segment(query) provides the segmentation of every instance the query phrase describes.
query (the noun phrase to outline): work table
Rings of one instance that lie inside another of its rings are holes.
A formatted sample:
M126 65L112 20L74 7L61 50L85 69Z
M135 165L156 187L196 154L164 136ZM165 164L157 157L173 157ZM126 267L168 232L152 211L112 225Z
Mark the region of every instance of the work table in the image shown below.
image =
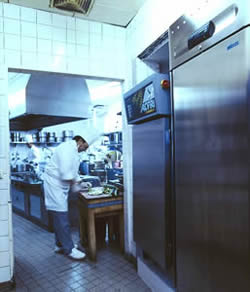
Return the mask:
M96 234L96 218L106 218L109 225L109 240L112 236L112 231L113 221L115 217L118 217L119 223L119 233L120 247L122 252L124 248L124 235L123 200L123 195L121 192L118 196L113 196L104 194L95 196L91 196L83 192L79 192L79 198L78 202L80 213L80 236L81 242L83 246L88 246L88 253L91 260L96 260L97 243Z

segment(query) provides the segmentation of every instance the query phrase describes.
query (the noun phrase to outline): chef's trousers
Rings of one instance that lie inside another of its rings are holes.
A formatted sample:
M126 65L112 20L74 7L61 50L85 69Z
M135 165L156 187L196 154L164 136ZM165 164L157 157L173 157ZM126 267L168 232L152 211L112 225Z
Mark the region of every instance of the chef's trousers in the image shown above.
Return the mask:
M53 218L53 224L55 235L55 242L56 246L61 247L62 247L63 251L66 255L70 254L74 246L72 239L71 234L70 226L68 216L68 212L61 212L49 210Z

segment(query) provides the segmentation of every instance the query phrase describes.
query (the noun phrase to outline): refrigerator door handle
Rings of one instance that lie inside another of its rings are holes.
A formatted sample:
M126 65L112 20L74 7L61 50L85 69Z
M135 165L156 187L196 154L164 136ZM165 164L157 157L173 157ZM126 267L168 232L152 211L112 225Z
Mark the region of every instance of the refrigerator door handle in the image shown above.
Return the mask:
M171 138L171 130L170 129L166 131L165 136L165 140L166 144L170 144Z

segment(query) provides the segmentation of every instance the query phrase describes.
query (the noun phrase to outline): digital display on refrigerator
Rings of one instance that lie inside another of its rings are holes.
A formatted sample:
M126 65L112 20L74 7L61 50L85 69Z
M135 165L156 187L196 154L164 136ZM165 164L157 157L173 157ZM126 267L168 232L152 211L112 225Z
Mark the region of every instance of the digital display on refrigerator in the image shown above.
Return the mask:
M156 111L156 104L154 88L153 83L151 83L140 89L135 93L127 98L126 97L125 103L127 114L128 121L134 120L150 114Z

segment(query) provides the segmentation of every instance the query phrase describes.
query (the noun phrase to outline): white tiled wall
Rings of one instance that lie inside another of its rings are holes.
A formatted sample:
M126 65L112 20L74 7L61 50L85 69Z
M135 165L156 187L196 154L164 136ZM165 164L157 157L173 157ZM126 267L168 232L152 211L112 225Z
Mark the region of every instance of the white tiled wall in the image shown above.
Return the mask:
M124 79L125 74L124 63L120 61L124 55L125 39L125 28L118 29L111 25L98 23L50 13L42 11L5 3L0 3L0 48L6 67L32 69L79 74L98 77L106 77ZM105 60L103 65L99 71L101 61ZM77 65L80 59L80 66ZM111 53L115 50L116 54ZM31 58L28 57L31 53Z
M9 280L11 276L11 271L10 267L3 267L1 268L0 266L0 283L9 281Z

